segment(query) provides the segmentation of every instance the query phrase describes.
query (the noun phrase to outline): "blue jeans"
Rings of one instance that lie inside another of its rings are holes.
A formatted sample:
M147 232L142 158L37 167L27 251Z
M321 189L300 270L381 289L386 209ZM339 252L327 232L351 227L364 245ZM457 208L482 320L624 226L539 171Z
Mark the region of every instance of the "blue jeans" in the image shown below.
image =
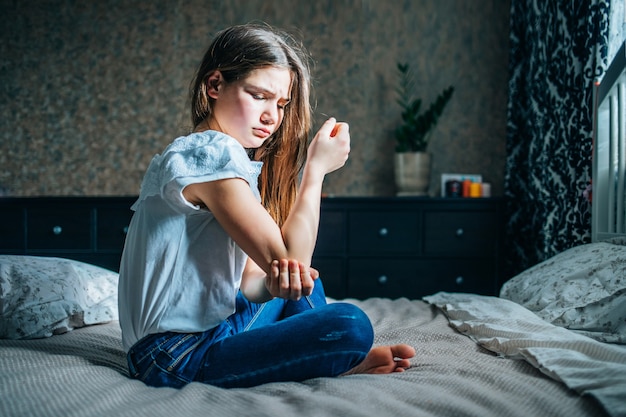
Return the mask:
M177 333L171 332L148 335L136 343L128 352L129 375L152 386L181 387L190 382L196 381L227 388L248 387L270 382L287 381L301 381L315 377L336 376L346 372L358 364L366 357L373 343L374 333L369 319L361 309L349 303L326 303L322 284L318 278L313 294L298 301L277 299L261 304L251 303L242 294L238 293L236 312L215 328L202 333Z

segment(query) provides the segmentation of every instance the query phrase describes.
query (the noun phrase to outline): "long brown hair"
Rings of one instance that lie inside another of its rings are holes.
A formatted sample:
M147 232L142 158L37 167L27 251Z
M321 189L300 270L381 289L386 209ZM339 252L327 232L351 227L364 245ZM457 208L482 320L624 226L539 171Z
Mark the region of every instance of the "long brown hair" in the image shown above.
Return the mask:
M220 71L226 83L244 79L254 70L265 67L277 67L290 69L292 75L291 102L286 106L282 123L270 139L254 152L254 159L264 163L259 179L259 189L263 205L279 225L283 224L295 200L297 192L298 176L305 162L309 131L311 124L311 108L309 99L311 84L309 63L311 58L302 44L289 34L266 25L248 24L230 27L218 33L206 52L199 68L191 85L191 117L194 128L212 115L213 99L208 96L208 77L216 70Z

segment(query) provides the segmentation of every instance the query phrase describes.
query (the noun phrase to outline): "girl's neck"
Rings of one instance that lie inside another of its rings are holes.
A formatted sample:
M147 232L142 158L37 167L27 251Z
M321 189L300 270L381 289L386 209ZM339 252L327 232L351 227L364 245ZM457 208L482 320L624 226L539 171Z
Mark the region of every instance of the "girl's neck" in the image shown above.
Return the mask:
M199 124L195 127L194 132L195 133L197 133L209 130L221 131L218 126L211 126L216 123L211 123L209 119L205 119Z

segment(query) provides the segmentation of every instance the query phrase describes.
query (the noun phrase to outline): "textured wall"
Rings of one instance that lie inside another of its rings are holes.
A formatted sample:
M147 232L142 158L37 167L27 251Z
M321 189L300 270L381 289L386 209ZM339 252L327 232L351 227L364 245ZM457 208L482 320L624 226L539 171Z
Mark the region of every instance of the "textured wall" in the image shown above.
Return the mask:
M139 1L117 0L87 1L1 1L0 50L0 195L137 195L141 178L152 156L188 129L186 92L193 73L213 34L227 25L259 20L300 33L315 59L316 129L328 114L351 123L352 151L347 167L326 177L325 192L337 195L393 195L393 130L399 119L399 109L395 101L396 61L410 61L416 74L420 96L428 103L450 83L457 91L437 127L431 149L434 159L431 193L438 192L440 172L479 173L493 184L494 194L502 194L505 148L508 52L509 0L427 0L415 1L321 0Z

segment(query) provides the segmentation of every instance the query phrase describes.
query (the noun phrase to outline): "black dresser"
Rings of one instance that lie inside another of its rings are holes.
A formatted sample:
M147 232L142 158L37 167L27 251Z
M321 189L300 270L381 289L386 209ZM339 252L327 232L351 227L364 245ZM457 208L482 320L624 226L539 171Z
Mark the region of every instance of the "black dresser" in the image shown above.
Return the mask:
M496 295L500 287L503 238L503 200L496 198L362 198L324 198L317 245L312 266L319 268L328 295L338 298L398 297L419 298L439 291L468 292L489 295Z
M417 298L440 291L469 292L490 295L497 294L500 280L503 227L503 200L495 198L483 199L341 197L323 199L320 229L312 265L320 271L328 295L335 298L403 297ZM137 197L54 197L26 198L0 198L0 253L66 257L117 270L128 224L132 215L130 208Z
M0 253L9 254L21 254L69 258L90 263L114 270L118 270L126 233L132 214L130 207L137 197L46 197L26 198L0 198Z

